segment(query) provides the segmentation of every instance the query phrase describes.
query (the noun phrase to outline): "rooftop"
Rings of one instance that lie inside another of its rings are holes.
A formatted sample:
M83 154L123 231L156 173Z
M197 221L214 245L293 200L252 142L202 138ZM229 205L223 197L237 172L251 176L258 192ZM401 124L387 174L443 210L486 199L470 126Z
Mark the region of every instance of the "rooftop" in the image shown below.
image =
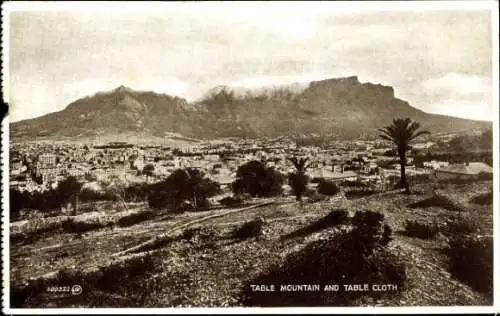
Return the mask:
M482 162L471 162L467 164L455 164L440 168L435 171L442 172L460 174L471 175L475 175L481 173L493 173L493 168L490 166Z

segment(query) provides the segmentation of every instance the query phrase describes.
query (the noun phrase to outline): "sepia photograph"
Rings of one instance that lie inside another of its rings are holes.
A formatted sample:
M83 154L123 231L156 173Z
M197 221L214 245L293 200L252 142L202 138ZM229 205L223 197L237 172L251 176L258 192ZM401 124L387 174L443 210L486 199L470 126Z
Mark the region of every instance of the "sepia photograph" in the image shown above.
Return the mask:
M336 1L76 2L41 2L9 1L2 3L2 97L9 110L2 123L2 311L9 314L53 312L63 314L94 312L148 313L152 310L175 312L295 313L302 311L358 313L400 308L402 312L457 312L498 311L497 273L492 262L498 259L499 199L498 1Z

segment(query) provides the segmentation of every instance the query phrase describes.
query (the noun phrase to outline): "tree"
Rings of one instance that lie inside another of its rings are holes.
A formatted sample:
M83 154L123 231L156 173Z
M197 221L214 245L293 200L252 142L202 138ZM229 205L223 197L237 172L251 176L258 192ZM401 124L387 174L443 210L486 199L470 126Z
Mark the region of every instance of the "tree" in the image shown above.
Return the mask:
M125 201L125 197L127 186L127 184L119 177L115 175L113 175L107 180L102 180L100 184L103 189L104 189L106 195L109 195L116 199L118 199L122 204L123 208L128 212L128 208Z
M70 176L65 179L58 184L57 188L57 192L56 197L57 195L60 205L71 201L73 206L73 210L76 214L78 207L78 197L81 190L83 184L78 181L76 177Z
M142 174L146 175L146 177L152 177L155 169L153 164L146 164L143 169L142 172Z
M233 182L232 187L233 193L236 195L247 193L254 197L266 197L279 195L282 191L283 177L279 172L275 171L273 167L267 167L262 161L252 160L240 166L237 171L236 174L237 179Z
M381 138L389 141L396 145L396 147L399 158L401 178L401 186L404 187L407 194L411 193L406 177L405 169L406 163L406 153L409 148L410 142L419 137L431 133L424 130L419 130L421 126L419 122L413 121L409 118L397 118L392 121L392 124L385 127L379 130Z
M150 207L157 208L168 208L176 210L188 204L195 210L203 209L208 207L208 198L217 194L221 191L218 183L206 178L204 173L198 169L188 168L186 169L177 169L166 179L156 184L152 185L151 192L148 197Z
M305 172L309 165L307 164L308 158L298 158L294 156L288 159L294 166L296 170L294 173L289 173L289 183L296 197L296 200L300 202L303 194L306 190L309 179Z
M96 181L97 179L97 177L92 173L88 171L86 173L85 171L84 177L86 181L91 182Z

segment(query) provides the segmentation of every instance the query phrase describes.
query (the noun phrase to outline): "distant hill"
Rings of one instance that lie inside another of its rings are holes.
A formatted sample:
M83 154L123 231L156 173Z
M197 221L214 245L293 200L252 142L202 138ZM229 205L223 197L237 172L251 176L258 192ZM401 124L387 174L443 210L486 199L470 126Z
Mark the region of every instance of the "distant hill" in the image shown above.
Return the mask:
M212 139L222 137L244 137L249 138L265 136L300 136L316 134L348 139L376 135L376 129L389 123L395 117L410 117L422 123L423 127L433 132L447 132L491 128L492 122L476 121L426 113L411 106L405 101L395 98L393 87L369 83L360 83L356 76L315 81L309 83L266 87L253 89L218 86L208 91L203 99L195 102L189 102L180 97L144 91L138 91L122 86L107 92L101 92L77 100L69 104L64 110L32 119L11 123L11 138L18 139L98 138L103 137L127 138L129 134L138 137L165 137L173 134L183 137L199 139Z

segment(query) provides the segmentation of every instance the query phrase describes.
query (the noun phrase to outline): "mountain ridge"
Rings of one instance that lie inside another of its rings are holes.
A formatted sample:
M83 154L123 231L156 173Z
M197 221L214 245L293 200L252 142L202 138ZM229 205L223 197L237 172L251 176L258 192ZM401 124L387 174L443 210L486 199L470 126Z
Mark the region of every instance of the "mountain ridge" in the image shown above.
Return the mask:
M356 76L337 78L331 78L303 83L266 86L254 89L239 90L231 86L219 85L209 90L202 99L190 103L183 97L149 91L137 91L123 85L111 90L84 97L70 103L62 110L31 119L11 123L11 137L15 139L77 137L95 137L133 133L146 136L163 137L169 133L177 133L187 137L206 139L226 137L239 137L252 138L265 136L304 135L317 134L345 138L355 138L361 135L373 133L378 128L389 123L395 117L409 117L422 123L423 127L437 132L491 127L492 122L471 120L447 116L427 113L413 107L406 101L396 98L393 87L369 82L361 83Z

